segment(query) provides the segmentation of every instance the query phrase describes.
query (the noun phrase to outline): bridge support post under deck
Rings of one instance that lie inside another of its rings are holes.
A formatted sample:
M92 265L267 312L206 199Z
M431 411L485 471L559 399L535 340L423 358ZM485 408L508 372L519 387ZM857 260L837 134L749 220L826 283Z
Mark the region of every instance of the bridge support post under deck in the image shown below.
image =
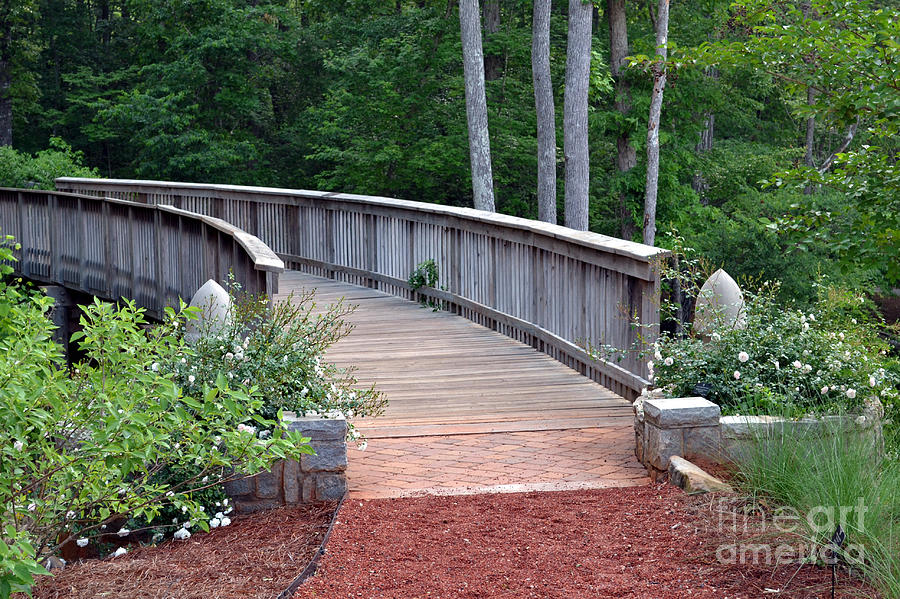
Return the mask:
M46 295L54 299L54 304L50 312L50 317L53 323L56 327L54 334L54 340L62 346L66 356L69 356L69 339L72 333L73 315L74 309L76 305L70 293L65 287L54 285L48 285L42 287Z

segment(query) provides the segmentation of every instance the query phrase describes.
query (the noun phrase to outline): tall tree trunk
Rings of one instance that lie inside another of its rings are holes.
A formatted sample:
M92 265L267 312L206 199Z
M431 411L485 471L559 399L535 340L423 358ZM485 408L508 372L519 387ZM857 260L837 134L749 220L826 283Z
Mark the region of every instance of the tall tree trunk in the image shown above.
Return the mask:
M0 146L12 146L12 127L13 123L12 108L12 100L10 94L11 82L11 70L12 26L9 13L9 8L5 6L4 18L0 23Z
M480 18L478 0L460 0L459 8L464 70L466 107L474 204L475 209L495 211L486 99Z
M655 245L657 199L659 167L659 131L663 94L666 82L666 69L669 10L669 0L659 0L656 36L656 54L658 58L652 69L654 79L648 123L647 148L647 168L643 228L643 243L651 246Z
M10 95L11 79L9 68L9 61L6 56L0 55L0 147L5 146L12 146L12 128L13 122L12 107L12 103ZM4 48L0 48L1 54Z
M616 100L615 107L623 116L627 116L631 109L630 87L622 72L628 52L627 24L625 8L625 0L608 0L608 12L610 36L610 71L615 82ZM629 131L622 131L616 139L617 151L616 167L619 173L626 173L636 166L636 150L631 146ZM631 239L635 233L634 218L628 203L628 193L622 190L619 194L620 221L621 223L620 236L625 239Z
M492 35L497 33L500 28L500 0L485 0L483 5L484 17L484 25L485 39L490 40ZM486 52L484 57L485 79L488 81L499 79L502 73L503 56L490 52Z
M815 169L814 149L815 133L815 116L809 116L806 120L805 151L804 164ZM815 90L811 87L807 87L807 104L811 106L815 104Z
M564 102L565 203L565 226L579 230L588 230L589 169L588 134L588 92L590 72L592 17L592 5L581 0L569 0L568 36Z
M557 220L556 191L556 140L555 109L550 68L550 30L551 0L535 0L533 17L532 66L537 123L537 149L538 169L537 188L539 220L555 224Z

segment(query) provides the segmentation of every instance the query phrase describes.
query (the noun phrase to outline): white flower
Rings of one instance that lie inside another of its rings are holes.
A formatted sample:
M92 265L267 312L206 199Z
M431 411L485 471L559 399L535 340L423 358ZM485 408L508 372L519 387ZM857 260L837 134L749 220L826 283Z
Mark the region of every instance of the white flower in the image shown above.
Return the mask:
M654 353L654 359L658 361L663 359L660 350L657 348Z
M225 526L229 526L231 523L231 519L228 517L226 517L222 519L221 520L220 526L225 527Z
M36 505L35 503L31 503L27 506L27 510L30 512L34 512L36 509Z
M227 352L225 355L225 359L230 361L231 360L234 358L234 354L230 352Z
M843 332L840 332L838 335L838 337L842 340L844 340L845 336Z
M87 538L81 537L83 538L78 538L76 541L76 545L79 547L84 547L88 545L89 540Z
M220 519L216 518L214 518L209 521L209 524L210 528L215 528L219 527L220 523Z
M807 332L809 329L810 328L808 323L804 322L801 327L803 332Z
M186 528L182 528L173 533L173 538L177 540L185 540L190 538L191 534Z
M801 369L803 367L802 363L798 360L795 360L792 364L793 367L797 369Z
M182 512L185 513L188 511L188 507L186 506L182 506L181 509Z
M207 483L209 479L209 477L207 476L205 476L201 479L201 483Z
M228 497L227 499L226 497L223 501L223 505L228 505L229 501Z
M13 445L14 449L19 452L21 452L22 451L24 447L24 443L20 440L16 440Z
M805 364L803 367L803 371L807 373L812 371L812 366L809 364Z
M127 553L127 549L123 547L119 547L112 555L112 557L119 557L124 555Z
M151 366L151 369L153 372L157 372L159 370L159 366L158 362L154 362Z
M809 320L813 322L815 322L815 316L814 314L810 314L809 316Z
M65 516L66 519L71 519L75 517L75 512L70 510L70 511L67 512Z
M750 359L749 354L743 351L740 351L738 355L738 359L740 363L745 363Z
M192 384L195 382L195 376L193 375L189 375L188 380L189 383Z
M174 496L174 492L172 491L167 491L165 495L167 496L165 497L170 497Z
M720 334L716 333L713 333L711 336L711 340L717 342L721 340L721 338Z
M256 429L255 427L246 425L242 423L238 425L237 430L240 432L247 432L251 434L255 434L256 433Z
M869 379L869 383L870 387L875 387L877 384L877 382L874 376L870 376Z
M774 363L775 369L780 371L780 365L779 361L775 360Z
M846 396L850 399L854 399L856 396L856 390L852 388L848 388L846 392Z
M665 358L664 363L667 366L672 366L672 365L674 362L673 358L671 356Z
M741 378L741 374L739 371L735 371L733 374L735 380L739 380Z
M364 451L366 450L368 445L366 441L363 442L359 444L358 443L357 449L360 451Z
M821 390L821 394L824 395L828 393L829 389L829 387L827 386L823 386Z
M120 537L126 537L130 534L130 530L126 528L121 528L116 534Z
M854 318L851 319L852 324L857 324L857 320Z
M180 361L182 364L186 364L187 362L185 358L183 356Z
M224 514L220 511L221 512L217 512L214 517L215 518L220 520L224 518Z

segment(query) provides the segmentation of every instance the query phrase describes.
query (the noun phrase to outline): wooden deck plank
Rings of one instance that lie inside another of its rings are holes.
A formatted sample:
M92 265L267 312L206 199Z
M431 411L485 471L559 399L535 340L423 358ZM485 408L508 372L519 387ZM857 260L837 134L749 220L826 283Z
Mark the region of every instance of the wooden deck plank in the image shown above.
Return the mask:
M628 426L631 418L631 405L616 394L527 345L446 312L436 311L378 291L288 270L281 276L278 300L285 300L291 292L315 289L316 311L341 301L356 308L346 319L354 326L353 332L330 349L326 357L341 367L353 366L361 386L375 385L390 401L384 416L361 420L356 424L372 438L399 436L426 436L446 433L465 434L587 428L601 426Z

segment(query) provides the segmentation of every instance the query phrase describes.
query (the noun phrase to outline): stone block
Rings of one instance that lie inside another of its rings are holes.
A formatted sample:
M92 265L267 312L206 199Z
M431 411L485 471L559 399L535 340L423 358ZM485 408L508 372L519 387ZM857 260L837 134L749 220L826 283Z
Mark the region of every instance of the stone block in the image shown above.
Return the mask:
M667 428L713 426L718 425L721 412L719 406L703 398L697 397L689 398L670 398L646 400L643 405L645 423L651 424L663 429Z
M255 476L256 487L255 496L260 499L272 499L276 498L280 495L281 485L281 478L277 476L272 472L264 472Z
M294 431L298 431L305 437L309 437L312 442L319 441L342 441L346 438L348 427L346 420L342 418L326 419L328 418L306 417L298 418L285 413L284 418L284 422L288 430Z
M283 473L283 482L284 500L286 504L297 504L300 500L300 464L295 460L288 460L284 462Z
M713 492L733 492L732 486L709 474L694 464L680 456L672 456L668 468L669 479L670 483L684 489L688 494Z
M722 444L719 426L703 426L705 427L687 428L684 429L684 452L683 456L688 458L697 457L706 457L718 461L722 456Z
M341 499L347 491L347 484L346 477L342 474L332 474L318 474L316 480L315 495L316 501L333 501Z
M309 503L315 500L316 480L317 476L313 474L307 475L303 475L301 472L302 482L301 491L302 503Z
M646 429L647 435L645 439L644 456L644 463L663 471L667 470L670 457L683 454L683 429L662 429L649 425Z
M635 455L637 460L642 464L644 463L644 455L643 436L636 433L635 436Z
M306 473L329 471L342 471L346 470L347 464L347 454L346 443L343 441L329 441L313 442L312 445L317 454L309 455L305 454L301 456L301 470Z
M238 497L253 494L255 487L252 476L229 481L224 484L224 489L226 494L231 497Z

